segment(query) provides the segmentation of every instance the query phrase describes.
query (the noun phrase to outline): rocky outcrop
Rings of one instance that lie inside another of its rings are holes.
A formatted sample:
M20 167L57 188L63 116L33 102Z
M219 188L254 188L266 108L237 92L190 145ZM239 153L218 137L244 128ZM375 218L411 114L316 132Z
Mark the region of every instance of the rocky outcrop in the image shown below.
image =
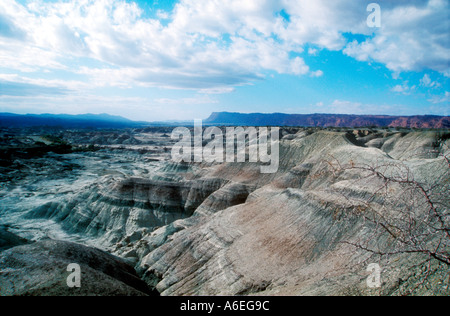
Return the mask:
M39 242L29 245L12 248L0 254L0 296L7 296L118 296L132 296L159 295L155 292L150 290L137 276L134 269L118 258L99 250L71 243L50 240ZM74 263L79 264L81 274L80 278L81 288L69 288L66 281L69 276L68 265Z
M237 205L244 204L246 201L249 195L255 188L254 186L241 184L242 183L231 182L226 185L213 193L208 197L204 201L196 210L194 215L199 216L204 216L211 215L217 212L228 208Z
M20 245L24 245L28 243L29 242L25 239L20 237L8 231L7 227L1 226L0 227L0 252Z
M144 233L169 224L179 219L190 217L194 212L209 196L223 185L225 181L218 179L204 179L177 183L171 182L154 181L138 178L131 178L117 182L110 176L106 176L83 192L76 194L69 199L65 197L45 204L28 213L26 217L31 219L42 218L51 219L61 224L64 230L72 234L79 234L97 239L104 246L110 246L119 242L127 236L133 235L135 239Z
M387 139L380 149L387 153L395 159L399 160L416 159L429 159L438 157L439 153L441 155L439 142L441 135L437 132L411 132L413 133L403 134L399 133Z

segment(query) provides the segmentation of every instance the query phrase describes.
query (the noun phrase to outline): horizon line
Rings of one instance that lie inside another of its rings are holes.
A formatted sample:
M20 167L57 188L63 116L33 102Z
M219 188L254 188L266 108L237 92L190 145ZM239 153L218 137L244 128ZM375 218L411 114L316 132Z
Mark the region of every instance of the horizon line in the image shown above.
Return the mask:
M402 115L380 114L356 114L334 113L296 113L274 112L240 112L220 111L218 112L212 112L208 117L200 120L206 121L216 114L226 114L249 115L275 115L298 116L318 115L337 116L345 116L368 117L382 117L401 118L424 117L434 117L445 118L450 117L449 115L425 114ZM71 116L73 117L90 115L94 116L98 116L107 115L112 117L121 118L132 122L143 123L151 123L174 122L188 122L197 120L198 118L182 120L172 119L150 121L142 120L138 120L132 119L122 115L106 113L104 112L96 114L97 113L82 113L78 114L60 113L57 114L53 113L29 113L23 114L11 112L0 112L0 115L32 116L42 116L46 115L53 116Z

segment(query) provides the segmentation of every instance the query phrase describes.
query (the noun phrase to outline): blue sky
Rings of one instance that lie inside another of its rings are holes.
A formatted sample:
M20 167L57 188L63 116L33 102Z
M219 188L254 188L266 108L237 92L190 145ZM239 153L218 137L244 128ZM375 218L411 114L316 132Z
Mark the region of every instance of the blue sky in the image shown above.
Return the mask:
M0 5L0 112L29 113L108 113L138 120L189 120L208 117L213 111L260 112L414 115L421 114L449 115L450 87L450 6L448 0L379 1L381 12L380 28L369 27L367 5L375 1L335 0L178 0L125 0L1 0Z

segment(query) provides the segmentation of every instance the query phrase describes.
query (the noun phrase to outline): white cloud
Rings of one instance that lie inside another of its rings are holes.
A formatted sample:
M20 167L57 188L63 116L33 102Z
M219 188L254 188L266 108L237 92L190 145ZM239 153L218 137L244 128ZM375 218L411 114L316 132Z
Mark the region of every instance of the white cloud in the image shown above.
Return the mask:
M450 47L448 21L448 17L450 13L450 8L447 0L431 0L427 1L410 1L396 5L394 1L381 4L382 12L382 25L373 38L360 43L353 41L343 50L346 54L362 61L375 61L385 64L392 72L413 71L419 71L430 69L445 74L449 72L450 54Z
M155 102L159 104L174 105L184 105L205 104L216 104L219 102L208 95L200 95L192 98L181 98L177 99L173 98L162 98L154 100Z
M406 87L401 85L397 85L391 89L392 92L403 93L408 91L409 89L409 87Z
M149 100L138 97L125 97L113 96L107 97L88 94L72 94L51 95L9 96L0 96L0 101L2 105L2 110L18 113L48 113L59 114L63 113L72 114L76 114L93 113L98 114L106 112L127 117L136 113L144 113L145 109L152 109L147 105ZM122 104L127 104L126 109ZM139 120L139 117L132 118Z
M450 57L449 31L445 23L436 23L448 19L449 7L446 0L415 0L407 2L385 1L381 4L383 15L382 29L374 31L366 26L366 6L371 1L333 0L232 0L214 1L180 0L172 12L157 11L157 17L166 22L142 17L142 11L135 3L122 0L74 0L59 2L32 1L25 7L12 0L2 0L0 4L0 22L6 25L4 34L0 30L0 67L25 72L64 70L88 76L92 87L109 85L119 87L146 86L195 90L216 93L233 91L234 87L262 79L267 72L316 77L324 76L321 70L312 71L301 56L306 45L314 45L308 52L312 56L322 49L341 50L358 60L382 62L394 72L429 69L448 74ZM370 36L366 41L348 43L345 34L358 34ZM281 9L289 15L288 21L280 15ZM93 65L85 60L99 61L102 66Z
M4 96L0 95L0 102L2 111L23 114L35 114L44 113L59 114L63 113L68 114L80 114L91 113L95 114L108 113L114 115L119 115L133 120L140 121L185 120L190 120L198 117L207 118L210 114L210 109L203 104L198 104L185 98L186 103L176 103L176 99L159 100L160 102L144 97L125 97L117 95L104 96L100 96L88 93L69 93L71 94L47 95L36 95Z
M367 5L366 1L336 0L331 1L323 0L299 0L295 1L285 0L281 2L286 9L287 13L291 15L291 22L284 28L279 26L277 31L283 39L287 41L292 49L303 46L304 44L309 43L321 48L325 48L331 50L341 50L346 44L346 40L342 33L349 32L367 34L371 31L365 26L366 14L365 10Z
M314 56L316 56L318 54L319 50L315 48L309 48L308 50L308 54Z
M420 84L425 87L432 88L437 88L441 87L441 84L439 82L433 81L431 79L429 75L427 74L426 73L422 79L421 78Z
M416 86L415 85L411 86L409 86L408 81L406 81L401 85L397 85L392 88L391 91L396 93L400 93L406 95L408 95L412 93L416 88Z
M205 89L201 89L200 88L199 93L206 94L219 94L230 93L234 91L236 89L232 87L216 87L218 88Z
M318 71L311 72L311 77L322 77L324 74L322 70L316 70Z
M13 82L34 85L32 86L47 88L55 88L69 90L78 90L85 89L89 88L89 84L85 82L81 81L72 80L52 79L31 78L17 75L17 74L0 74L0 80L8 82Z
M335 114L344 114L375 115L398 114L402 113L406 113L404 107L400 106L394 106L383 104L367 104L359 102L344 100L335 100L327 107L326 113ZM322 109L325 107L321 106L319 107Z
M343 100L335 100L330 106L330 113L339 114L353 114L362 113L362 104L358 102L347 101Z
M448 104L450 101L450 92L448 91L447 90L444 94L444 95L437 96L432 96L432 98L428 100L430 102L434 104L445 103L447 103L447 106L449 106ZM447 111L448 113L448 109L447 107Z
M158 10L156 14L158 18L162 20L166 20L170 18L170 14L167 12L160 10Z

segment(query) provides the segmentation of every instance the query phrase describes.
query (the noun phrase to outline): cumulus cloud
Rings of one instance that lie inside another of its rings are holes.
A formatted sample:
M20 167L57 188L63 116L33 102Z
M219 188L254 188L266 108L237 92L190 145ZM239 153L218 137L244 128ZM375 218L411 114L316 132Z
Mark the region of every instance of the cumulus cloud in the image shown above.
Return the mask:
M375 61L385 64L387 68L395 72L412 71L419 71L430 69L448 76L450 57L450 31L448 27L448 19L450 12L448 0L430 0L428 1L410 1L406 2L388 1L382 3L382 24L380 29L376 31L373 37L363 42L354 41L347 45L343 52L361 61Z
M448 0L382 1L382 27L374 31L366 25L366 6L372 1L336 0L232 0L214 1L180 0L171 12L158 11L155 18L146 18L137 4L123 0L69 0L62 2L31 0L24 6L13 0L2 0L0 4L0 67L26 72L33 72L51 69L68 71L89 77L91 86L115 86L125 88L133 86L145 86L184 89L215 93L234 91L234 87L247 84L264 78L267 72L316 77L324 75L320 69L311 69L302 57L306 46L312 46L308 53L313 55L322 50L340 50L358 60L381 62L394 72L429 69L448 74L450 53L449 30L446 23L436 23L448 19L449 9ZM346 34L364 34L365 41L349 41ZM93 66L85 60L96 60L102 64Z
M402 85L398 85L394 86L391 90L392 92L399 93L404 95L408 95L412 93L416 88L416 86L415 85L411 86L409 86L409 84L406 80Z
M94 84L103 85L107 84L124 87L136 84L174 88L200 89L215 91L226 91L226 87L241 85L262 78L261 72L267 70L296 75L308 74L309 68L301 57L290 58L289 53L284 44L276 41L271 35L279 17L272 15L278 6L277 1L246 1L244 6L240 1L204 2L183 0L176 5L169 24L164 27L159 20L142 18L142 12L136 4L118 0L83 1L77 0L60 3L31 2L26 8L11 0L6 0L0 6L0 12L9 16L11 20L20 20L28 39L15 44L8 50L5 36L0 39L2 46L0 55L5 55L2 66L21 70L29 70L64 68L64 60L69 56L76 58L84 57L101 61L110 66L101 68L81 67L72 71L92 76ZM170 16L161 12L157 16L163 15L166 20ZM219 39L227 33L229 40ZM25 52L34 51L31 57ZM39 56L40 62L32 56Z
M420 84L425 87L432 88L437 88L441 87L441 85L440 83L436 81L432 81L429 75L427 74L426 73L422 79L421 78Z

